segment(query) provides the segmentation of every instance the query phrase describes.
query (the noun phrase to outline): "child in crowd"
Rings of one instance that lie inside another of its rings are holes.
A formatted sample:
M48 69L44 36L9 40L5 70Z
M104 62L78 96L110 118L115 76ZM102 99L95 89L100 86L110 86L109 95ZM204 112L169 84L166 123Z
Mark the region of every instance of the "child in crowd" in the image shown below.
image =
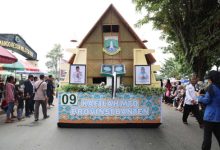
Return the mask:
M22 91L19 91L17 97L18 104L17 109L17 117L19 121L23 118L22 117L24 106L24 96Z

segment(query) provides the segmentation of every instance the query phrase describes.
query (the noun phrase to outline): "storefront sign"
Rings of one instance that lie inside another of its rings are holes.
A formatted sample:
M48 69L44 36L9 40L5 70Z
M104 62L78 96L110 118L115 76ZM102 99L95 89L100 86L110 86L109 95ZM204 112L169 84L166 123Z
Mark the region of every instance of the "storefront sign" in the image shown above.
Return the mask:
M32 60L36 60L37 58L37 53L26 43L22 37L17 34L0 34L0 46L4 47L4 48L12 50L22 55L28 59Z
M160 123L161 115L161 96L150 96L136 95L132 93L118 93L115 99L111 99L111 94L103 93L97 93L89 92L87 93L80 92L76 93L59 93L59 123L93 123L130 123Z

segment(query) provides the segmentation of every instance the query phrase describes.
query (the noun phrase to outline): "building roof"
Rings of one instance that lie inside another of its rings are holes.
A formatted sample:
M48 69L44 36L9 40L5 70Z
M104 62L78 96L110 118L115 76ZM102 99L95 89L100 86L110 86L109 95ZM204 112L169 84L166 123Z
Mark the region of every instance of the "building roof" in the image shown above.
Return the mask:
M99 23L99 21L100 23L102 19L103 21L103 19L109 12L114 11L115 13L126 27L127 27L127 29L131 34L138 42L140 44L140 48L147 49L147 48L140 38L138 36L126 21L122 16L116 9L113 5L112 3L106 10L100 18L87 34L81 42L78 47L78 48L82 48L83 45L86 41L96 28ZM156 61L152 54L148 54L147 53L146 58L148 64L152 64L156 62ZM74 57L73 55L69 61L70 63L73 62L74 58Z

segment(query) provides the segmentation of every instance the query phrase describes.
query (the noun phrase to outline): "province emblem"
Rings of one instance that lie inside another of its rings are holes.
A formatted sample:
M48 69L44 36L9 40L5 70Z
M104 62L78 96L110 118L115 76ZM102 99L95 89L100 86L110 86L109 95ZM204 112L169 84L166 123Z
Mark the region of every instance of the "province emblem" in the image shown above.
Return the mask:
M118 36L105 36L104 39L104 46L103 50L106 54L110 55L114 55L118 53L120 50L119 44L118 41Z

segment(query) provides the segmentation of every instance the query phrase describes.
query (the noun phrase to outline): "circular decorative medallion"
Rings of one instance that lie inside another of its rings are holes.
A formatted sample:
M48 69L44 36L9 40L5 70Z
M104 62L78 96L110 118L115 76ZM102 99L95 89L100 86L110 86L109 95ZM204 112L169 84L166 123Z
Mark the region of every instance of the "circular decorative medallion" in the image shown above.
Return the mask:
M21 41L19 36L15 36L15 42L19 43Z

